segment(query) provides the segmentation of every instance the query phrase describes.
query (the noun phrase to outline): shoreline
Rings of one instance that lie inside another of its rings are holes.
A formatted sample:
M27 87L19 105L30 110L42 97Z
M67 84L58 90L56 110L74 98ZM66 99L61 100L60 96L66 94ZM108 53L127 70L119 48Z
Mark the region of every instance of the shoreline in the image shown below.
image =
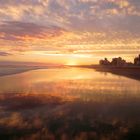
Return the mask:
M117 67L119 68L115 67L117 68L108 68L104 67L106 68L95 69L98 71L103 72L108 72L116 75L125 76L125 77L133 79L138 80L140 81L140 68L136 68L132 67L134 68L124 67L125 68L121 67L123 68Z
M79 65L75 66L69 66L67 67L72 67L85 68L94 69L99 72L106 72L111 73L113 74L122 76L133 79L138 80L140 81L140 67L132 66L134 67L124 67L108 66L92 65ZM28 67L1 67L0 72L0 77L12 75L21 73L26 72L31 70L44 69L53 68L51 67L46 67L48 66L42 67L30 67L26 66Z
M131 66L123 67L109 66L92 65L80 65L75 67L87 68L94 69L97 71L102 72L108 72L116 75L125 76L125 77L133 79L138 80L140 81L140 67L136 66L133 66L129 67Z
M31 67L33 68L29 67L23 67L25 68L22 67L18 68L14 67L10 67L6 68L8 67L4 67L0 69L0 77L12 75L21 73L26 72L32 70L42 69L41 68L33 67L35 68Z
M44 69L57 68L61 68L65 66L3 66L1 67L0 68L0 77L12 75L21 73L33 70Z

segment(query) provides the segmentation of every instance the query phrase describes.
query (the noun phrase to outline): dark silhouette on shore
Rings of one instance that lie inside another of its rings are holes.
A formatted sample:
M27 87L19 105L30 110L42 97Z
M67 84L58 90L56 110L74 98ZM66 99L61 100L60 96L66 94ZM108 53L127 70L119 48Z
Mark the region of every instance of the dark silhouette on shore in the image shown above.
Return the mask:
M134 59L134 65L140 66L140 53L139 56Z
M125 62L127 61L121 58L122 57L114 58L113 57L112 61L109 61L106 57L104 60L100 60L99 63L99 65L79 65L75 67L89 68L94 69L101 72L107 72L118 75L123 76L134 79L139 80L140 80L140 54L138 57L134 58L134 62L133 63L131 62Z
M132 62L126 62L126 60L124 60L124 59L120 57L116 58L112 58L112 61L109 61L106 57L104 60L100 60L99 62L100 66L96 68L95 69L99 71L106 72L110 72L110 73L119 75L124 76L138 80L140 80L140 53L137 58L136 56L134 59L134 60L133 64Z
M129 66L140 65L140 54L138 58L137 56L134 60L134 63L130 62L126 62L126 60L124 60L124 59L120 57L116 58L112 58L112 61L109 61L106 57L104 60L100 60L99 63L100 65L109 66Z
M140 66L140 53L137 58L136 56L134 59L134 63L130 62L126 62L126 60L124 60L124 59L120 57L116 58L112 58L112 61L109 61L106 57L104 60L100 60L99 63L100 65L109 66Z

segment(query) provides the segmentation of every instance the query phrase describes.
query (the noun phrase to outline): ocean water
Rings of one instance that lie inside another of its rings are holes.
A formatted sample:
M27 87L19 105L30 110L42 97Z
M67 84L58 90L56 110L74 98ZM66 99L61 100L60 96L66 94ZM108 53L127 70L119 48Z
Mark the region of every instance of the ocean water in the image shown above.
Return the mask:
M86 140L91 139L96 140L119 140L140 139L140 81L135 80L120 76L104 72L98 72L94 69L78 68L60 68L56 69L45 69L33 70L18 74L0 77L0 139L20 140L38 140L42 139L53 140Z

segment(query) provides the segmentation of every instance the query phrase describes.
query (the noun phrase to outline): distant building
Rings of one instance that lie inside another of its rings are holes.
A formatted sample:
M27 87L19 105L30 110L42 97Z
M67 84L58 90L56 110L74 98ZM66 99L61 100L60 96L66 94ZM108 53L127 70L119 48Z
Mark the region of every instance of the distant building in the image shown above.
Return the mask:
M134 65L140 66L140 53L139 56L134 59Z

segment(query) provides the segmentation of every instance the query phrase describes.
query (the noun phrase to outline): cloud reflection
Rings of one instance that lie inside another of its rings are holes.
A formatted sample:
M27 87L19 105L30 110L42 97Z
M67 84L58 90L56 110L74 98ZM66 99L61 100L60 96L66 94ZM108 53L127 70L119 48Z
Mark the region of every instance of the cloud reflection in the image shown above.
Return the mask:
M140 107L139 98L140 100L139 91L140 89L139 82L137 81L122 77L120 78L114 75L109 74L105 75L95 71L86 69L73 69L72 71L65 69L57 70L59 69L50 69L50 71L41 70L10 76L1 77L0 87L1 91L0 98L0 137L4 139L16 140L23 139L29 139L33 140L39 139L58 140L56 139L65 140L93 139L97 140L101 139L114 140L127 140L130 138L139 138L140 130L139 125ZM9 86L4 91L2 83L10 81ZM74 77L67 77L68 73ZM18 82L20 84L13 85ZM100 89L97 88L100 84ZM76 75L78 71L79 75ZM19 86L21 90L18 90ZM109 85L110 89L107 88Z

